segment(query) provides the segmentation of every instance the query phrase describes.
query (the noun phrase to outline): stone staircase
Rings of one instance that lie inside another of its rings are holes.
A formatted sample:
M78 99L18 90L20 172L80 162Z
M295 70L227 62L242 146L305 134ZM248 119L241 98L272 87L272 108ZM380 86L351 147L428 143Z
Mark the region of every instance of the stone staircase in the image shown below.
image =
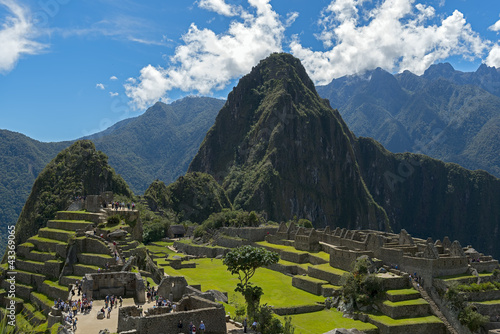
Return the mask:
M46 317L57 298L67 299L69 292L68 287L87 273L97 272L99 267L104 268L107 263L115 265L113 244L101 238L84 232L92 229L96 225L105 220L106 215L101 213L71 212L58 212L54 220L50 220L46 227L40 229L38 234L30 238L24 243L17 246L16 252L17 256L15 264L16 268L16 302L18 306L19 317L30 323L34 327L46 321ZM6 280L7 267L3 265L0 270L0 301L4 306L10 283ZM68 257L76 261L68 266L66 262L69 253L76 255Z

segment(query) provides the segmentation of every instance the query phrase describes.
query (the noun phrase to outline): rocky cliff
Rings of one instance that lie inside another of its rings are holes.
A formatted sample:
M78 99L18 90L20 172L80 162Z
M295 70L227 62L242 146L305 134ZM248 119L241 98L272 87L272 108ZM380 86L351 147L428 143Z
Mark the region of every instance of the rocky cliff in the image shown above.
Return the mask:
M266 211L269 219L278 221L290 219L294 216L310 219L318 226L334 225L356 229L367 228L386 230L390 228L384 211L372 198L363 181L352 145L354 138L337 111L332 109L327 101L319 97L313 84L299 60L287 54L273 54L253 68L251 72L242 79L229 95L226 103L217 116L215 124L209 131L189 168L189 172L198 171L212 174L226 191L235 208Z

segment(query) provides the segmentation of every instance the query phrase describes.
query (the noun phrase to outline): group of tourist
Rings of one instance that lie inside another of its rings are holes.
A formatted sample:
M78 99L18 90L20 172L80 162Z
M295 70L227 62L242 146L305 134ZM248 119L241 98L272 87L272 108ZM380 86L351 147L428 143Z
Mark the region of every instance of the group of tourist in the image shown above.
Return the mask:
M120 210L124 210L126 208L129 210L135 210L135 204L134 202L130 203L121 202L115 201L117 202L111 202L111 208L116 211ZM106 208L106 205L105 206Z
M188 329L189 329L189 334L197 334L196 327L193 323L194 322L190 322ZM202 334L205 332L206 328L206 327L203 321L201 321L199 327L198 325L199 332L197 332ZM181 320L179 320L177 327L180 332L183 327L183 324Z
M77 300L73 300L71 296L69 300L65 301L59 298L54 300L54 306L59 309L66 314L64 318L65 323L67 327L76 330L78 320L77 315L79 313L83 314L87 314L91 312L93 303L92 299L88 299L84 293L82 297ZM75 290L79 291L78 292L78 296L82 295L81 294L81 284L77 283L71 291L72 296L75 296Z

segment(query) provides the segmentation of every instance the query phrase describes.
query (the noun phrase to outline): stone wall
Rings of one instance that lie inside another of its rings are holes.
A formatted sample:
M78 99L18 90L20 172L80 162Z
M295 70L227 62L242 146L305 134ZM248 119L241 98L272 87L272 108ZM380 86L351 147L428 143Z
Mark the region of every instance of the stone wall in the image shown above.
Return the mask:
M95 253L110 254L110 251L105 242L99 237L95 236L90 236L90 235L83 238L77 238L76 237L75 242L78 246L80 252L83 253Z
M429 304L411 305L403 305L394 307L386 303L380 303L379 307L382 312L386 315L394 319L407 318L413 318L417 317L428 316L431 312Z
M277 226L265 226L261 227L243 227L239 228L231 227L223 227L221 232L229 236L241 238L245 239L251 242L264 241L267 235L273 235L277 232L278 228Z
M324 309L324 305L318 304L314 305L306 305L290 307L274 308L274 313L281 316L308 313L316 312L320 311Z
M82 281L82 291L87 294L88 297L95 299L103 299L106 295L111 294L128 298L133 297L137 303L145 303L145 287L141 275L138 273L124 272L112 272L110 273L106 273L86 274Z
M172 301L177 301L181 299L185 292L188 284L184 276L167 276L162 279L158 287L158 295L168 299Z
M97 213L73 212L68 212L60 211L56 213L56 220L79 220L88 221L92 222L96 224L102 222L102 217L101 215Z
M317 281L312 279L308 279L308 277L304 276L294 276L292 279L292 286L297 288L308 292L319 296L320 295L322 294L322 285L327 284L327 282L323 281Z
M475 268L478 272L478 273L487 272L491 272L495 269L500 267L499 266L498 260L489 260L491 261L476 262L472 262L470 263L471 267Z
M342 276L329 272L310 266L308 268L308 275L311 277L326 281L333 285L340 285L340 281Z
M225 317L225 311L222 305L217 303L206 304L206 302L196 301L190 301L191 305L202 303L211 307L151 316L147 317L133 316L127 314L126 310L120 309L118 321L118 332L135 330L139 334L153 334L188 333L189 329L189 323L191 322L198 328L202 320L205 324L206 328L205 334L225 334L227 331ZM181 331L176 327L180 320L184 325ZM197 299L197 297L188 296L187 299Z
M373 258L373 253L370 251L353 251L348 249L332 248L329 250L330 256L330 265L333 267L348 271L352 270L355 260L362 255L366 255Z
M193 245L180 242L174 242L174 247L178 250L184 253L196 256L214 258L218 256L225 256L231 249L225 248L221 248L207 247L199 245Z
M248 245L252 243L251 242L247 240L236 237L231 237L223 235L221 235L217 238L216 243L216 245L219 246L227 248L235 248L240 247L244 245Z

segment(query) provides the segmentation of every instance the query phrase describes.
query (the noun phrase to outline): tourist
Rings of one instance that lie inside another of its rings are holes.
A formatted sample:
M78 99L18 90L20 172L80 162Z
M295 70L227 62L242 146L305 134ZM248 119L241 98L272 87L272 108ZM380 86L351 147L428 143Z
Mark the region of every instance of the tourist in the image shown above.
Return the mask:
M203 334L205 331L205 325L203 321L201 321L199 328L201 334Z
M189 327L189 334L193 334L193 330L194 326L192 322L190 322Z
M78 318L75 317L73 320L73 331L75 331L77 326L77 322Z
M111 307L108 307L108 310L107 317L109 320L111 312Z
M183 327L182 320L179 320L177 327L178 329L182 329Z
M247 333L247 318L245 318L243 322L243 325L244 333Z
M256 330L257 326L257 322L255 319L254 322L252 324L252 329L255 330Z

